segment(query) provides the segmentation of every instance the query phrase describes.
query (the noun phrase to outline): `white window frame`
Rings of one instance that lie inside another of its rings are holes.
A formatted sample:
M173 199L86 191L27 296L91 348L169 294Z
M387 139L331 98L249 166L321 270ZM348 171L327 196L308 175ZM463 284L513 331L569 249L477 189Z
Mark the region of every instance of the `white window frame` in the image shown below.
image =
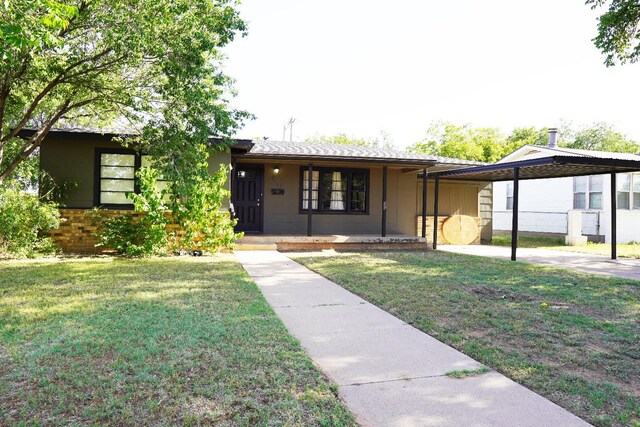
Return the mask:
M573 178L573 209L582 210L602 210L604 181L604 177L601 175L594 175L592 176L579 176ZM584 194L584 207L576 207L576 194ZM577 180L586 180L584 185L585 187L584 191L576 191L576 184ZM599 206L593 206L593 200L598 193L600 196L600 202ZM600 189L594 191L592 190L595 185L596 178L600 180Z
M640 173L625 173L623 174L617 174L616 179L616 208L622 210L640 210ZM622 181L622 176L627 176L629 185L628 189L624 190L620 189ZM622 194L626 195L627 201L626 207L621 207L620 198Z

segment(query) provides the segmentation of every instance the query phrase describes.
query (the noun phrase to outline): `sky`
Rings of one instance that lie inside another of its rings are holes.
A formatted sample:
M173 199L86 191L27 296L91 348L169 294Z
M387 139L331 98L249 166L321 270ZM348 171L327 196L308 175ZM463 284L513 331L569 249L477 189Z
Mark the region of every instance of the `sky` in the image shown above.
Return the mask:
M515 127L552 127L568 121L576 127L586 126L598 121L608 122L625 135L640 141L640 125L637 103L640 98L640 63L606 68L603 57L590 40L596 35L598 10L593 11L580 0L548 0L526 1L500 0L397 0L393 2L373 0L244 0L238 9L250 28L247 36L236 40L226 48L225 72L236 80L237 95L232 102L233 107L249 111L257 118L247 123L237 137L282 140L284 124L293 116L293 140L300 140L342 133L359 138L380 138L383 132L398 147L403 148L423 139L431 123L439 120L482 127L495 127L508 134Z

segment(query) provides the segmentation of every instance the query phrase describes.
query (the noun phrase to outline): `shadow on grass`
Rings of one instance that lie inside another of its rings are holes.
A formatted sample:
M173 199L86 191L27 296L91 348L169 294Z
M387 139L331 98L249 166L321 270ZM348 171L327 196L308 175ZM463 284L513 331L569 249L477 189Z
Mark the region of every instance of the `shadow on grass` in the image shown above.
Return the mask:
M18 263L0 265L0 357L4 363L0 367L0 415L8 424L23 421L59 424L105 423L123 425L226 423L265 424L274 420L283 424L329 423L348 424L353 422L330 386L291 337L253 284L237 263L228 258L196 260L164 259L32 264L26 269Z

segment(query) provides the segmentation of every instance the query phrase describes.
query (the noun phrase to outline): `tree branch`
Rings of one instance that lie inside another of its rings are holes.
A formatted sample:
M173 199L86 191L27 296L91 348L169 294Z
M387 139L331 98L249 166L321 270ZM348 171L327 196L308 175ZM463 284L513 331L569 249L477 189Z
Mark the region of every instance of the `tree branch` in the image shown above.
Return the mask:
M55 124L57 123L62 116L73 109L79 108L92 102L96 99L95 98L91 98L72 104L70 99L68 99L62 103L55 114L45 123L43 127L34 134L24 145L14 160L8 165L6 169L0 172L0 183L2 183L17 167L20 163L26 159L41 145L44 138Z
M31 117L32 117L33 113L44 97L54 89L58 85L65 82L65 78L67 73L77 67L87 62L96 61L110 53L113 49L107 49L88 58L84 58L71 64L64 69L50 82L43 89L34 99L21 119L15 127L6 135L0 139L0 146L4 145L8 140L17 136ZM78 76L83 74L83 72L78 72L71 76Z

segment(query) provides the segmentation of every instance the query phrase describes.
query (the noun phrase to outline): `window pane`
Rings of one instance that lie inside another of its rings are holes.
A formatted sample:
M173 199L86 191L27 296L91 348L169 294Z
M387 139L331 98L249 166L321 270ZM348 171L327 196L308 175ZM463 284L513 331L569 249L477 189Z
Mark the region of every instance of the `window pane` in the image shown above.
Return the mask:
M632 189L634 192L640 192L640 174L633 174L632 176L633 180Z
M602 192L603 186L603 178L602 174L597 176L591 176L589 179L589 191L592 192Z
M149 167L153 166L153 161L152 156L146 155L142 155L141 158L141 167Z
M351 172L351 203L350 210L356 212L366 212L366 194L367 176L366 172Z
M158 180L157 182L156 180L156 188L159 190L167 190L170 188L169 183L168 181L162 181Z
M101 155L101 165L116 166L129 166L133 167L135 164L135 154L109 154L105 153Z
M312 199L312 203L311 210L318 210L318 197L319 175L319 171L313 171L312 176L312 189L311 193ZM302 208L304 209L308 209L309 192L308 189L308 176L309 178L308 170L305 170L303 176L303 192L302 199L303 197Z
M509 195L506 200L506 210L513 210L513 197L509 197Z
M633 195L633 209L640 209L640 192L634 192Z
M573 189L574 193L581 193L586 192L587 188L587 177L574 177L573 184Z
M573 206L574 209L585 209L586 207L586 203L585 193L574 193Z
M592 209L602 209L602 193L600 192L592 192L590 193L589 194L589 208Z
M514 183L511 182L507 183L507 189L506 187L507 194L507 198L512 197L513 197L513 184Z
M618 192L617 203L618 203L617 208L620 209L629 209L629 192Z
M364 191L352 191L351 196L351 211L360 212L366 212L366 197Z
M132 204L131 200L127 198L126 194L122 192L100 192L100 203L107 204Z
M132 179L134 178L135 169L132 167L121 167L101 166L101 177L104 178Z
M322 206L323 210L332 211L342 211L346 210L346 195L347 181L345 173L337 171L322 172Z
M117 180L101 179L101 191L127 191L134 192L134 180Z
M618 191L629 191L630 189L630 174L617 174L617 187Z

